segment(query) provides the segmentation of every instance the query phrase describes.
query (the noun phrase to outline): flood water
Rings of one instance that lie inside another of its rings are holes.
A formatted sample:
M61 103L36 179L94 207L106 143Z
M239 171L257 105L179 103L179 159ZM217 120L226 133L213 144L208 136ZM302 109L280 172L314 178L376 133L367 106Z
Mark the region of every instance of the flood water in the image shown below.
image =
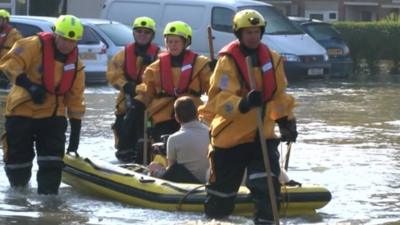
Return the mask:
M304 183L321 184L332 192L332 201L312 216L281 218L281 224L400 224L400 83L398 78L387 81L309 81L290 85L288 91L296 97L298 105L296 111L299 135L298 142L293 145L288 172L291 179ZM156 224L253 224L250 218L232 216L222 221L212 221L197 213L167 212L139 208L77 191L73 187L62 184L59 196L37 196L36 191L36 178L32 177L30 187L22 190L13 190L8 187L8 182L3 169L0 169L0 224L45 224L50 225L91 224L101 225ZM114 141L110 127L114 119L113 110L116 93L112 88L105 86L89 87L86 91L87 113L84 119L81 142L79 153L84 156L115 162L113 145ZM4 108L4 92L1 96L1 107ZM0 129L2 131L4 122L2 117ZM286 146L282 144L281 149L285 150ZM34 175L37 169L35 165Z

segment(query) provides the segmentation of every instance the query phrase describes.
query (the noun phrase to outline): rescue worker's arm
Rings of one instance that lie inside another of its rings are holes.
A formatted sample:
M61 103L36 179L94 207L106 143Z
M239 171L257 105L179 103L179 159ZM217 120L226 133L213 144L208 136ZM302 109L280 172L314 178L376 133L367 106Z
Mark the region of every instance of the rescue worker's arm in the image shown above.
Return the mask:
M222 56L218 61L217 65L213 74L210 79L210 87L208 93L208 102L206 107L200 110L203 115L218 114L228 119L233 119L239 112L239 105L242 97L237 94L241 92L241 87L240 83L238 79L239 75L235 65L233 59L227 56ZM207 112L202 112L202 110L212 110Z
M275 68L276 79L277 83L277 89L275 94L272 100L268 103L269 111L269 117L273 120L278 124L281 135L281 140L295 142L298 134L297 130L296 121L294 116L293 109L295 106L295 101L292 95L286 93L285 90L287 86L287 81L284 70L283 63L283 59L276 52L272 52L273 59Z
M37 36L21 39L15 43L12 48L0 61L0 69L5 76L12 82L26 90L31 96L34 103L39 104L43 103L45 99L46 92L44 88L41 84L41 76L35 76L27 73L32 65L36 65L40 62L40 57L35 57L41 50L40 43Z
M19 31L17 29L13 28L8 36L8 37L10 40L10 46L7 46L11 48L14 43L19 40L23 38L23 37Z
M123 87L127 84L127 81L125 77L124 63L125 57L125 50L122 50L112 57L108 64L106 76L108 81L112 86L118 90L122 91Z
M286 117L290 120L294 118L293 109L295 107L295 103L294 99L292 95L286 93L287 81L286 76L284 70L284 63L282 58L277 52L271 51L273 59L275 70L277 89L274 95L272 100L268 104L270 114L270 118L275 121L281 118Z
M85 112L86 108L84 96L85 82L85 74L83 69L83 65L80 60L78 63L78 71L76 75L76 77L71 88L65 95L64 99L64 103L67 109L68 117L68 118L73 119L81 119L83 116Z
M79 60L78 65L78 70L77 74L73 84L71 88L65 95L64 99L64 103L67 108L67 111L71 130L69 140L69 144L66 152L77 152L79 144L80 135L81 127L81 119L84 115L86 106L85 105L84 95L85 81L85 74L83 68L84 68L81 62Z
M203 94L208 92L210 85L210 78L212 74L212 69L211 71L210 66L207 66L210 62L208 58L204 56L198 56L198 62L201 66L202 69L200 70L198 80L199 78L200 86L200 90L199 91Z
M11 82L15 83L16 79L19 75L23 74L34 64L33 59L37 56L33 55L40 52L40 43L37 36L27 37L16 42L11 49L5 56L1 58L0 63L0 68L7 77ZM29 77L32 82L38 83L42 82L40 77L35 78L33 77Z
M135 99L141 102L145 105L148 106L156 95L157 93L157 88L156 90L157 85L161 87L161 83L157 81L156 77L159 73L159 66L160 68L159 60L157 60L146 68L142 77L142 82L140 85L136 86L136 90L137 96L136 94Z

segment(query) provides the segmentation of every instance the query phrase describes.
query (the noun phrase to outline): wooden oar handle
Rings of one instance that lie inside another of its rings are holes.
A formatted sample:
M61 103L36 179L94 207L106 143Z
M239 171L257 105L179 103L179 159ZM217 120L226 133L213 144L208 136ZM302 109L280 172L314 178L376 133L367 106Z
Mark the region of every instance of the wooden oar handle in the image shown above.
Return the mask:
M212 29L210 25L208 27L208 42L210 55L210 59L213 60L215 59L214 54L213 38L214 38L212 34Z

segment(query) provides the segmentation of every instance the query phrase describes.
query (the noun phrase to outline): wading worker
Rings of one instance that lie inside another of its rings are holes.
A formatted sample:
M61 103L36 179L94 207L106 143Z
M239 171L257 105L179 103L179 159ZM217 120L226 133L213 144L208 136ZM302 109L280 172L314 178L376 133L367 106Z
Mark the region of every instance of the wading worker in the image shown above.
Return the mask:
M267 190L267 175L265 171L260 141L265 141L268 147L268 152L277 203L279 203L280 195L280 184L278 180L280 172L278 146L280 142L274 131L275 123L279 125L282 138L287 141L295 141L297 136L295 119L293 114L294 98L285 92L287 84L283 66L283 59L275 52L269 49L261 40L265 30L266 22L261 14L254 10L244 10L238 12L233 19L233 31L237 39L224 47L219 53L220 57L210 81L209 97L206 106L200 108L200 114L210 125L212 150L209 154L211 172L207 189L207 198L205 204L205 212L207 216L214 218L220 218L231 214L234 208L234 201L245 170L247 167L247 179L246 184L251 192L251 196L255 204L255 214L254 223L259 224L270 224L274 222L271 204ZM257 120L256 107L262 107L263 116L264 140L259 140L257 132ZM256 89L250 89L250 75L247 70L245 57L251 56L253 73L256 81Z
M200 98L208 89L211 70L208 58L187 49L190 45L192 40L192 31L189 25L181 21L175 21L167 24L164 30L164 38L167 51L159 54L159 59L147 67L143 76L143 83L136 88L137 94L133 103L135 110L135 115L141 115L147 107L153 127L151 137L158 143L162 134L171 134L178 130L180 126L174 117L173 105L175 100L181 96L190 96L197 107L203 103Z
M57 194L60 184L66 140L67 118L68 116L71 129L67 151L76 153L79 143L81 124L81 119L85 111L84 94L85 82L85 76L82 63L78 58L77 42L81 39L83 32L83 26L77 17L70 15L62 15L56 20L54 32L43 32L36 35L19 40L3 58L0 62L0 68L8 77L13 84L7 99L5 111L5 129L6 133L3 137L5 171L11 187L23 187L27 185L31 176L32 163L36 152L38 165L37 180L39 194Z
M155 36L156 29L156 25L154 20L148 17L138 17L132 22L134 42L129 44L122 50L115 55L109 62L107 72L107 79L112 86L119 90L119 94L116 100L116 119L113 128L115 137L116 157L123 162L134 162L139 163L143 160L140 153L142 146L136 145L137 141L143 137L144 114L137 114L134 122L132 116L131 108L126 109L132 105L130 103L136 94L135 87L142 82L142 75L145 69L148 65L156 60L159 49L157 45L152 43Z
M18 31L9 24L10 18L10 13L4 9L0 9L0 58L2 58L11 48L16 41L22 38L22 36L19 31ZM9 81L5 75L0 71L0 88L7 88L9 85Z

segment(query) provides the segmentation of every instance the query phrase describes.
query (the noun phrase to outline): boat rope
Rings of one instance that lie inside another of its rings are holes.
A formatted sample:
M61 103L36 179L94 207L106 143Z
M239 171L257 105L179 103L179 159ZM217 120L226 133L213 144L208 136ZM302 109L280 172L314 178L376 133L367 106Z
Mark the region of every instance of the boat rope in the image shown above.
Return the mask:
M182 205L184 201L189 195L193 193L197 190L203 187L205 187L205 185L203 184L201 185L200 185L192 189L185 194L180 200L177 207L177 211L181 211L182 207Z

